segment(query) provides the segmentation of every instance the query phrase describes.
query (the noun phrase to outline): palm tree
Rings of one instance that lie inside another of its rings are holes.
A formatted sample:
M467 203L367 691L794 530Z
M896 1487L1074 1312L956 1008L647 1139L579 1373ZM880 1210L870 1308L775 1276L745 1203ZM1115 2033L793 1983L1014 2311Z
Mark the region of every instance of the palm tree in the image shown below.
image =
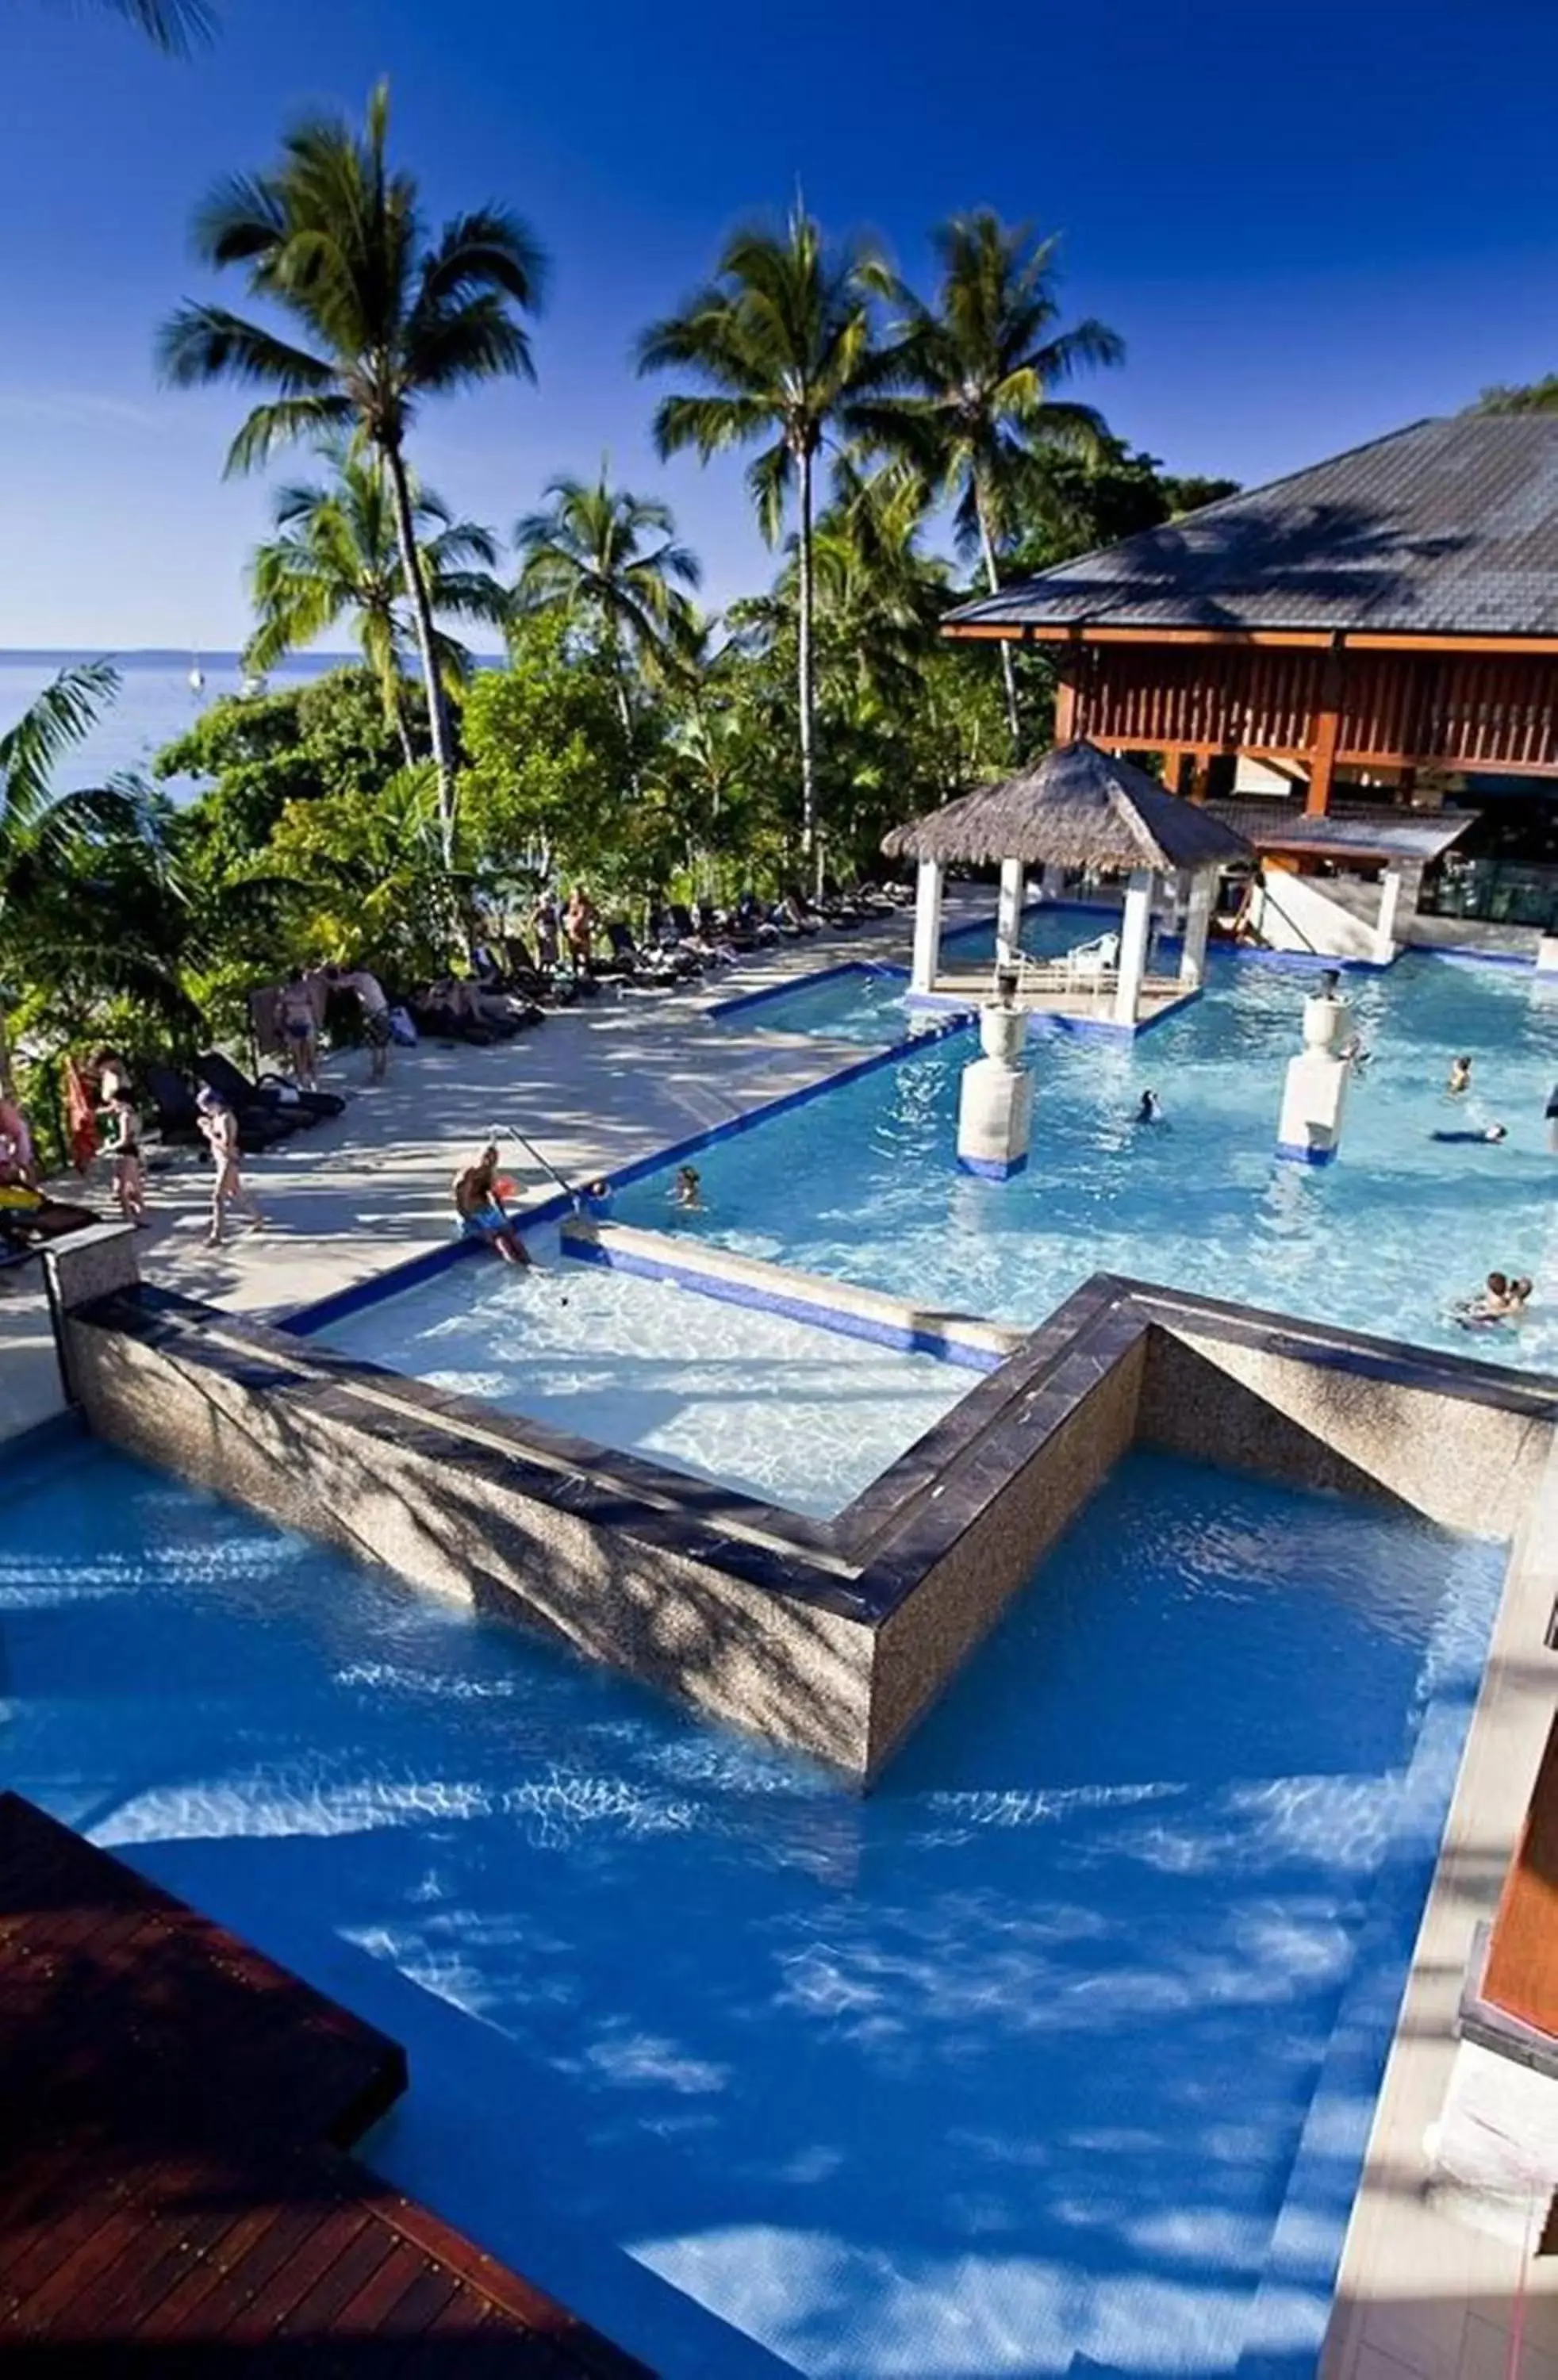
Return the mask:
M188 1019L189 1005L158 953L175 894L159 833L158 797L132 783L72 791L57 790L53 778L60 760L82 741L119 686L117 673L104 661L63 670L0 739L0 947L33 984L46 982L78 1001L83 991L135 995L171 1016ZM4 1009L19 984L0 987L0 1090L15 1093ZM133 900L148 930L140 933L127 918Z
M932 236L941 273L934 303L929 307L900 283L894 291L902 313L892 358L893 376L908 393L880 409L874 427L923 477L926 486L955 504L955 529L961 551L978 552L992 593L1000 587L999 552L1016 529L1025 492L1034 485L1036 457L1058 446L1086 455L1101 451L1107 431L1097 410L1050 394L1080 368L1111 366L1124 359L1123 341L1094 319L1059 331L1054 237L1036 240L1029 226L1005 227L990 210L945 222ZM1020 734L1011 650L1004 640L1001 649L1009 725L1015 747Z
M388 90L381 83L371 96L362 136L338 119L305 119L285 138L281 163L260 176L233 177L216 189L196 219L197 251L213 267L244 269L251 296L274 303L297 322L307 346L213 304L184 304L163 328L159 343L162 371L176 386L228 381L274 392L250 413L228 455L229 474L261 466L278 446L298 438L354 431L384 463L429 707L444 853L453 858L456 799L454 750L439 669L429 587L418 551L406 434L422 400L507 374L534 378L529 339L516 312L537 310L545 269L539 248L517 216L491 207L454 218L429 247L413 177L387 166Z
M250 567L251 592L260 623L244 653L248 668L262 674L283 657L353 615L363 657L383 689L386 715L398 733L407 765L416 760L405 713L406 583L392 499L382 457L337 439L323 449L333 476L323 483L298 483L277 490L272 504L277 536L256 550ZM488 529L455 518L434 492L412 485L413 531L433 616L498 624L505 614L508 599L492 573L497 563L497 545ZM469 674L470 655L465 647L435 625L432 643L444 688L457 687Z
M757 226L741 229L725 244L714 280L694 295L677 314L651 325L639 341L639 371L688 370L702 383L700 392L668 395L658 407L653 431L663 456L694 446L704 460L724 449L768 440L749 468L748 482L766 540L778 542L786 500L794 496L797 520L799 586L797 662L803 851L821 859L815 783L813 645L815 478L818 457L831 432L858 435L871 392L882 384L882 360L871 345L871 299L890 285L885 270L872 253L856 245L828 248L817 225L797 203L782 236Z
M610 487L606 457L597 480L590 484L562 474L547 483L545 508L522 516L512 538L522 561L515 593L519 611L559 615L571 625L584 625L597 637L612 662L627 749L632 750L633 725L627 669L628 654L663 668L691 634L693 613L685 591L700 584L700 565L690 549L676 541L673 514L664 503Z
M207 0L98 0L98 5L120 15L142 31L155 45L170 55L184 55L212 36L215 23L214 14Z

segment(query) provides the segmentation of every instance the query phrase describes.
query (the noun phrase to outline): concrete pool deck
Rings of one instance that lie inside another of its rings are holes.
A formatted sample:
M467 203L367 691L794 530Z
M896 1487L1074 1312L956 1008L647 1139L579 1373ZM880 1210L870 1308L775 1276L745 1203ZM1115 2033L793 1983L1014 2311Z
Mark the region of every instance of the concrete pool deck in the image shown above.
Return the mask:
M152 1227L138 1238L140 1274L152 1284L272 1321L417 1257L451 1234L450 1179L497 1124L517 1128L572 1182L609 1172L820 1081L868 1054L865 1045L773 1031L758 1005L749 1023L706 1021L711 1007L857 959L907 964L913 912L907 911L780 944L680 990L622 992L607 982L594 1001L548 1014L543 1026L487 1049L427 1041L393 1056L387 1082L368 1087L365 1057L351 1052L326 1061L323 1086L350 1095L346 1113L243 1166L268 1220L260 1232L240 1224L219 1250L204 1246L210 1174L190 1153L174 1151L150 1180ZM28 1265L0 1278L0 1443L57 1413L63 1403L39 1268ZM529 1204L547 1199L555 1186L511 1140L504 1142L505 1168ZM991 894L976 889L947 905L952 929L993 918ZM70 1191L109 1214L106 1182L96 1174Z

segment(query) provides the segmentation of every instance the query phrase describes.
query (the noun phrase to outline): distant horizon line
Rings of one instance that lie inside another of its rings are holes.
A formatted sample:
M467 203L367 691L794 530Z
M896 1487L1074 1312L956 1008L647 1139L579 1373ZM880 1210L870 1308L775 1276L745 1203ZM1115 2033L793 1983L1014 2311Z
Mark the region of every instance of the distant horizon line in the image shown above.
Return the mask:
M74 645L36 648L0 647L0 665L26 662L72 663L97 659L137 664L176 666L245 666L242 649L140 647L86 640ZM346 665L364 666L360 652L318 650L288 654L274 664L268 674L294 668L332 668ZM502 649L473 650L476 659L503 659Z

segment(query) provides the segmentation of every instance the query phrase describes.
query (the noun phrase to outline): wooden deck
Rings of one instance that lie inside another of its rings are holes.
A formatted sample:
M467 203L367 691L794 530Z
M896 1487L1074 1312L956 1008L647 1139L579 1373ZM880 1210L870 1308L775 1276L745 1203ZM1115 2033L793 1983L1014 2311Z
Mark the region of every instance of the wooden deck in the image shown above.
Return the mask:
M8 2380L248 2380L250 2374L375 2380L645 2380L644 2368L345 2153L407 2085L400 2047L12 1793L0 1795L0 2366Z

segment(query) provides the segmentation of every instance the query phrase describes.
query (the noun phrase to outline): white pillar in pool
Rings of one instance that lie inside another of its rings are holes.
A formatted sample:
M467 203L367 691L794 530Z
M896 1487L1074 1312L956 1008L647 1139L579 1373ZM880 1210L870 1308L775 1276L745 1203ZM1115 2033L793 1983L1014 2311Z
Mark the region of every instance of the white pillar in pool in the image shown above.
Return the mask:
M1218 878L1214 870L1205 869L1195 874L1191 880L1179 972L1180 983L1187 988L1199 988L1203 981L1211 921L1215 902Z
M997 919L997 963L1004 967L1017 964L1020 952L1020 936L1025 871L1023 862L1008 859L1001 863Z
M1350 1012L1338 994L1339 978L1330 970L1320 992L1306 1000L1303 1017L1304 1050L1287 1066L1275 1153L1282 1159L1321 1166L1334 1160L1339 1148L1351 1062L1336 1053L1350 1031Z
M982 1055L966 1067L961 1077L956 1147L957 1165L963 1171L992 1180L1005 1181L1027 1166L1031 1132L1034 1084L1023 1058L1028 1025L1027 1012L1014 1003L990 1002L980 1011L980 1026Z
M942 924L943 870L940 861L921 859L918 871L910 990L917 992L929 992L933 990L939 964Z
M1131 1026L1137 1023L1142 980L1146 973L1154 880L1153 871L1145 868L1133 870L1129 877L1123 913L1114 1014L1114 1023Z
M1403 874L1397 867L1383 871L1381 881L1381 904L1376 921L1374 956L1378 964L1388 965L1395 954L1394 930L1403 893Z

